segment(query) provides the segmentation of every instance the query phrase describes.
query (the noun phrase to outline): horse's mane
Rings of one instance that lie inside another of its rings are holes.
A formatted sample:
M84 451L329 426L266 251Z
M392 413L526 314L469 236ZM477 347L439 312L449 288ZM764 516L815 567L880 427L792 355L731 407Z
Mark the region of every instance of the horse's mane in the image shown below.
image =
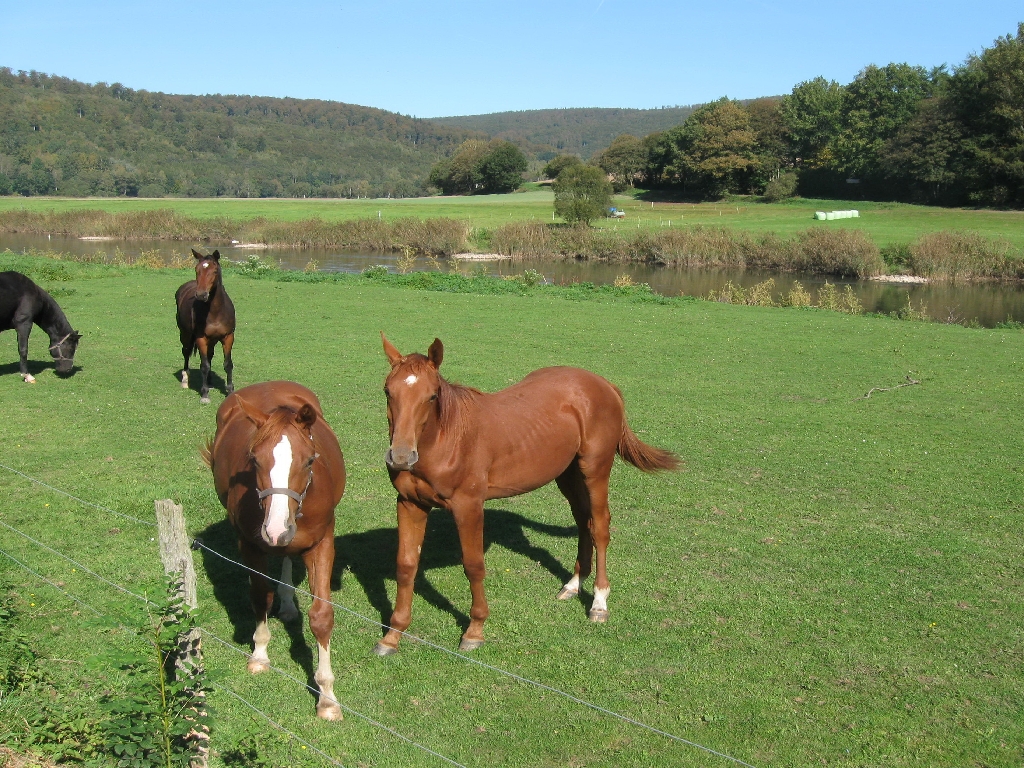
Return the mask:
M440 383L438 394L439 424L441 431L458 440L467 430L470 423L470 409L466 407L482 394L480 390L460 384L449 382L439 375L438 378Z

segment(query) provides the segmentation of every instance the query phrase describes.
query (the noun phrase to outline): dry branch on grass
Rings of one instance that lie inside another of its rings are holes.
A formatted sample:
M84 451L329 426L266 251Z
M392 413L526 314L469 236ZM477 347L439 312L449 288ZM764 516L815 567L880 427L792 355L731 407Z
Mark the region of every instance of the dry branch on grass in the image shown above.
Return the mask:
M889 391L904 387L921 384L921 381L914 379L908 375L906 377L907 381L904 383L896 385L892 387L883 388L881 387L875 387L868 391L868 393L862 397L852 399L855 401L861 399L869 399L874 392L882 392Z

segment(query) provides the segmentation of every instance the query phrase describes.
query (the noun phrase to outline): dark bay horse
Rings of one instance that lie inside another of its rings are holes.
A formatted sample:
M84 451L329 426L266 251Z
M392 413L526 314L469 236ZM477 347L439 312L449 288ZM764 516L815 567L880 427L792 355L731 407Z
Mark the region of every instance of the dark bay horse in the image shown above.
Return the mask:
M177 324L179 329L184 363L181 379L182 388L187 389L189 385L189 364L194 351L198 350L201 360L201 403L209 403L209 377L214 350L217 343L221 343L224 356L224 367L227 380L227 394L231 394L234 388L232 376L233 366L231 354L235 329L235 312L233 304L223 285L219 250L215 250L210 256L205 256L192 249L196 262L196 279L180 286L175 295Z
M438 374L443 355L442 341L435 339L425 356L415 352L404 357L382 334L383 347L392 367L384 382L391 444L385 458L398 498L397 596L388 632L374 649L380 656L396 652L401 632L410 626L413 590L429 509L442 508L452 511L461 544L463 565L472 593L471 621L461 640L460 650L473 650L484 643L483 625L489 614L484 588L484 501L527 493L554 480L568 501L578 528L578 554L572 578L561 589L557 597L567 599L579 593L581 581L590 575L594 550L597 554L594 599L588 615L595 622L607 621L610 586L606 570L606 552L609 541L608 483L615 454L645 472L678 467L676 455L640 442L627 424L623 396L614 385L594 373L566 366L535 370L517 384L492 394L448 382Z
M217 410L217 431L202 455L212 470L217 493L238 536L239 549L245 564L262 575L250 574L250 600L257 619L253 653L247 668L254 674L270 669L267 648L271 636L266 619L275 593L266 578L269 554L285 555L281 582L291 583L291 555L301 555L307 571L310 590L314 597L308 613L310 627L317 640L319 656L314 678L320 691L316 715L327 720L342 719L341 709L333 699L333 674L330 661L330 642L335 612L329 601L334 553L334 511L343 494L346 476L343 456L336 436L325 421L317 396L301 385L283 380L247 386L228 396ZM279 586L282 620L297 618L292 588Z
M34 384L35 378L28 372L28 339L33 324L37 325L47 333L50 341L49 352L54 359L56 372L62 376L73 374L74 358L81 335L73 329L62 310L52 296L23 274L14 271L0 272L0 331L15 329L17 333L20 362L20 373L25 382Z

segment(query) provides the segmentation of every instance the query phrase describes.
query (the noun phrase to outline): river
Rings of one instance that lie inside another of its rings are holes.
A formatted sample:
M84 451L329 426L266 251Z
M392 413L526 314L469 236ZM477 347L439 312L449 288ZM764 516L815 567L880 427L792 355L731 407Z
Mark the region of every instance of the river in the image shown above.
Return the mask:
M776 297L789 291L794 282L800 282L816 302L818 289L827 281L841 287L850 285L866 312L891 313L912 304L914 308L941 322L976 323L988 328L1009 319L1024 323L1024 286L1016 283L972 283L896 284L865 280L851 280L800 273L779 273L750 270L685 269L638 264L623 264L586 261L502 260L494 261L461 262L457 268L464 272L478 271L492 275L511 275L532 269L542 274L547 281L559 284L586 282L609 284L626 274L636 283L648 283L654 291L664 295L706 296L712 291L720 291L728 281L746 288L770 278L774 278ZM301 270L313 259L320 270L358 273L369 266L381 264L397 272L399 254L276 248L255 250L221 246L222 254L234 261L244 261L255 253L265 260L278 262L282 268ZM187 253L189 244L164 241L98 241L73 238L0 233L0 251L49 250L87 256L100 252L112 258L117 248L129 259L144 251L157 251L167 260L173 252ZM421 257L414 265L415 270L452 269L451 265L443 259L436 262Z

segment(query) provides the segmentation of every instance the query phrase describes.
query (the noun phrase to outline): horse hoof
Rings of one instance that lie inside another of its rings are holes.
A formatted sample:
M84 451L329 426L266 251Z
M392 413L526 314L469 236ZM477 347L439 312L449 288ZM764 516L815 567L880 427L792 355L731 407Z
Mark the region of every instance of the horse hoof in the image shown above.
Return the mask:
M458 650L464 652L470 652L479 648L484 644L485 640L472 640L464 638L460 642Z
M253 675L268 671L270 667L269 663L252 659L251 658L247 664L248 671Z
M607 622L609 615L609 611L606 609L591 609L589 612L589 617L592 622L597 623L603 623Z
M211 402L209 397L201 397L200 403L203 404L208 404Z
M375 646L373 650L374 653L379 656L384 657L396 654L398 649L389 645L386 645L379 641Z
M338 721L343 719L343 715L340 707L336 704L328 704L324 705L318 705L316 713L318 718L330 721Z
M556 599L561 600L567 600L577 596L578 594L578 590L574 590L564 587L556 594Z
M36 380L32 375L28 374L23 377L25 383L29 383L32 384L36 383Z

